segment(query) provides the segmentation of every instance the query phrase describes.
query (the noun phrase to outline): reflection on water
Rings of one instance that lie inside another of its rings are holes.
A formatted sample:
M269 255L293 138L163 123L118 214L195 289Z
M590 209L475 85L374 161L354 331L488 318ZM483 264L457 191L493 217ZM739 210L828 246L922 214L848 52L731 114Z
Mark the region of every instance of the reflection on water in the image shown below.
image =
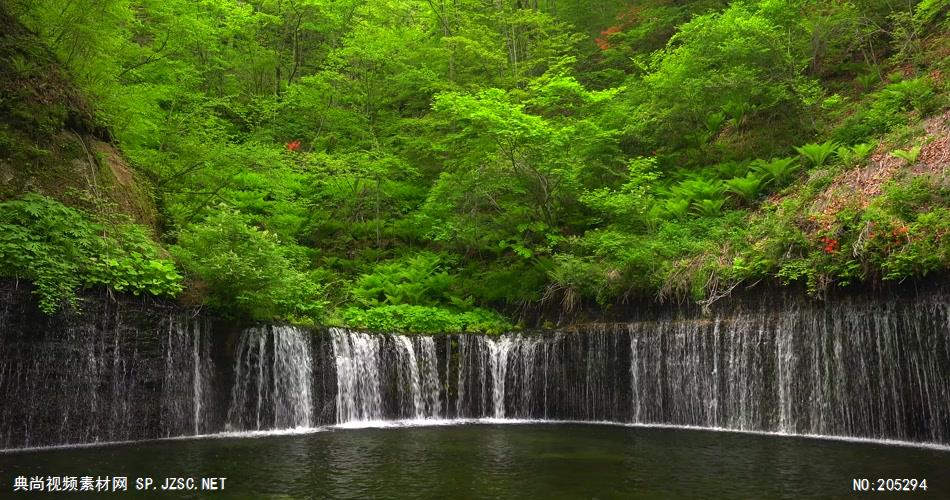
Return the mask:
M128 476L130 485L139 477L228 477L225 491L204 495L211 498L699 498L822 498L851 495L852 478L928 478L928 498L948 498L946 481L950 464L950 451L859 443L675 429L572 424L543 424L503 425L483 424L425 427L337 429L301 434L163 441L88 448L63 449L0 454L0 497L11 496L14 477L22 475ZM202 495L197 491L174 496L196 498ZM122 498L141 497L140 492L131 492Z

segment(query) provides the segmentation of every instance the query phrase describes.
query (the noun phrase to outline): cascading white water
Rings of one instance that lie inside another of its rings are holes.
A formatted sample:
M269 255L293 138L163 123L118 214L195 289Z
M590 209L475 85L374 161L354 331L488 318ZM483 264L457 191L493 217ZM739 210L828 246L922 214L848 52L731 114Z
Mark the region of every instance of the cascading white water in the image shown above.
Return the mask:
M503 403L505 367L498 363L498 349L493 339L478 335L461 335L457 337L459 349L458 364L458 377L456 407L456 417L484 417L497 415L499 411L504 415L504 407L498 408L495 402L500 399ZM497 387L501 379L501 387Z
M547 370L540 381L536 375L536 368L540 361L539 354L544 352L542 338L537 336L506 335L495 338L480 336L459 336L458 397L456 401L456 411L458 416L473 417L488 416L501 419L510 415L522 418L531 418L537 394L545 395L545 391L539 388L538 383L547 384Z
M485 344L489 347L490 364L492 381L492 405L494 418L504 418L506 413L505 402L505 392L507 379L508 365L508 356L512 342L512 337L503 337L497 341L489 341Z
M337 379L337 422L342 423L397 418L410 418L415 419L438 418L442 416L441 391L435 342L431 337L413 337L395 334L389 335L373 334L334 328L329 331L332 339Z
M418 418L438 418L442 415L441 394L441 385L438 372L438 360L435 342L431 336L416 337L413 344L417 353L421 383L422 400L424 405L422 413Z
M631 331L630 340L631 358L630 362L631 392L631 403L632 419L636 422L640 421L641 409L642 404L641 401L639 377L639 369L638 371L639 362L640 340Z
M945 360L949 360L950 330L944 321L950 314L948 305L890 307L873 304L814 310L742 313L710 320L681 320L629 325L630 347L631 421L639 423L659 423L772 432L947 442L950 438L950 407Z
M249 430L303 428L313 426L312 355L309 334L306 330L288 326L274 326L247 330L242 333L236 352L231 402L228 414L228 426L233 430Z
M200 334L194 334L192 341L192 362L193 366L192 377L192 391L194 423L194 432L196 435L201 433L201 425L205 417L205 406L203 402L207 396L205 392L208 386L207 382L208 374L212 372L210 355L206 352L203 357L201 347L202 343Z
M331 329L329 336L293 327L263 327L243 332L236 345L233 373L220 378L233 380L227 416L213 408L210 332L202 321L175 315L160 317L153 331L123 323L121 315L108 315L109 325L70 323L36 341L27 328L12 329L0 336L0 396L23 404L0 406L0 440L6 446L104 441L205 433L223 429L242 430L306 427L324 423L391 419L464 418L536 418L570 420L596 420L915 441L950 444L950 299L940 294L926 300L844 302L819 306L805 303L745 305L706 317L673 311L628 324L594 325L541 334L412 336ZM62 362L50 365L48 351Z
M312 418L313 404L311 390L312 382L311 347L307 331L291 327L279 326L273 328L274 350L272 370L275 412L275 427L282 428L310 427L313 422Z
M337 423L357 421L378 420L383 418L382 397L380 390L380 336L334 328L330 332L332 339L338 388L337 395Z
M408 404L402 404L404 408L408 406L413 410L410 417L420 419L425 417L425 406L422 396L422 390L419 372L419 368L413 344L410 338L404 335L393 335L398 353L398 375L400 389L407 397L400 398Z
M620 395L621 387L616 379L615 369L622 336L601 332L579 334L560 332L551 336L510 334L497 337L459 335L457 339L459 344L459 361L456 406L456 414L461 417L599 419L615 418L620 402L629 398Z
M457 417L503 417L605 420L803 434L846 436L946 443L950 440L950 306L944 300L929 304L846 303L828 308L793 306L777 312L768 307L736 310L708 318L676 317L618 325L594 325L575 332L556 332L548 335L458 336L458 377L454 403Z
M458 371L456 391L456 396L455 415L461 417L466 415L466 411L470 409L463 406L466 402L472 401L468 390L470 386L471 371L472 363L468 362L471 356L471 338L467 336L460 336L457 338L458 346Z
M542 355L544 351L544 343L542 337L536 335L526 336L510 336L509 345L506 349L499 344L499 356L506 358L503 364L506 366L504 390L504 396L499 398L502 403L511 407L505 409L505 415L520 418L537 418L532 413L535 407L535 402L539 395L539 388L544 388L544 381L537 378L538 366L542 361ZM507 350L507 354L502 355L502 350Z

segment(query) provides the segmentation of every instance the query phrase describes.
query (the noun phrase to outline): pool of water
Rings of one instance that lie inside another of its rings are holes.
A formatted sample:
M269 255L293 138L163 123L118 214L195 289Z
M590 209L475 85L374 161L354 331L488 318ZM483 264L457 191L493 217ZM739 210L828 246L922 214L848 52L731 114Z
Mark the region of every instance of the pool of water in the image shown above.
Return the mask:
M129 490L126 494L99 496L117 498L157 497L206 498L777 498L823 498L852 496L853 478L868 478L873 488L877 478L927 479L928 490L901 495L950 498L950 450L842 441L700 430L581 424L478 424L368 428L333 428L296 433L212 437L0 453L0 498L24 498L30 495L12 491L17 476L127 476ZM195 478L194 491L162 491L166 477ZM226 477L223 491L201 491L201 478ZM136 491L136 481L152 477L154 490ZM36 497L59 498L54 494L44 493ZM62 497L84 497L76 492Z

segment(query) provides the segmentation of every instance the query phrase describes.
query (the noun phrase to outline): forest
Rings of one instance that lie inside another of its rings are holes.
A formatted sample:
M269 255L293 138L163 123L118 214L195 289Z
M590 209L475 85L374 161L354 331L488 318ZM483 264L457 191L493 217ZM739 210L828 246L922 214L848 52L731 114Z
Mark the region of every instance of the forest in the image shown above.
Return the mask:
M474 331L496 333L520 327L539 311L555 311L555 320L631 304L678 301L707 306L748 287L785 286L818 299L838 287L870 287L939 275L950 268L950 0L756 1L602 0L7 0L0 20L0 275L31 282L44 313L81 308L80 291L97 286L119 293L165 297L233 318L424 333Z

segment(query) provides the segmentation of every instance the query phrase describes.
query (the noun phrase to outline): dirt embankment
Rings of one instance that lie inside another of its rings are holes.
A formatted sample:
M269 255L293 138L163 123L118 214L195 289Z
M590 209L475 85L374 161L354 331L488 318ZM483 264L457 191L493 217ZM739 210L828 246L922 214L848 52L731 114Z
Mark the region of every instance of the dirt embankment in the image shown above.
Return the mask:
M15 198L27 192L38 192L85 210L109 214L126 214L139 223L155 227L157 213L148 184L128 163L114 145L108 128L97 120L93 108L39 37L24 26L0 5L0 200Z
M950 165L950 110L926 119L923 127L925 134L919 144L921 148L916 162L910 165L906 159L895 157L890 149L880 145L865 165L843 172L817 197L813 205L813 213L819 213L825 216L832 216L847 205L852 207L856 204L861 208L866 208L874 198L881 195L885 184L898 175L905 172L910 175L931 175L946 182L948 165Z

